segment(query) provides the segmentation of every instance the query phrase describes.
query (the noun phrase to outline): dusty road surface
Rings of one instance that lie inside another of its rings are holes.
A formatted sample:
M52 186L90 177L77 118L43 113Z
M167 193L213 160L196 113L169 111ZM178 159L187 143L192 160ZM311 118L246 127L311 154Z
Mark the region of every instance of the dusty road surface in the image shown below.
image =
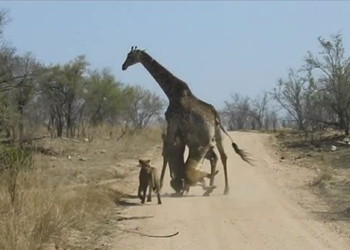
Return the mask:
M166 250L179 249L200 250L227 249L242 250L264 249L269 250L285 250L289 249L298 250L314 250L330 249L335 250L350 249L350 243L347 239L328 227L325 223L318 221L292 198L291 191L286 192L283 187L283 180L277 179L273 172L280 168L278 160L274 159L266 144L270 143L269 135L253 133L229 132L240 147L250 152L256 161L256 166L251 166L240 159L234 152L228 138L224 140L228 157L228 166L230 189L230 194L224 197L224 177L220 160L217 167L220 171L215 180L217 187L209 197L202 197L203 192L200 187L191 187L189 197L175 198L166 195L173 192L169 184L169 173L167 169L163 190L162 205L157 205L155 196L152 202L141 206L139 199L129 199L129 203L137 203L133 206L129 206L124 212L129 216L154 216L153 218L125 221L120 224L120 228L155 235L162 235L171 234L178 231L179 235L169 238L151 238L132 233L120 232L119 236L114 240L112 249L153 250L159 249ZM154 166L161 168L161 157L157 161L153 161ZM205 161L203 168L209 170L209 162ZM135 195L137 182L135 182Z

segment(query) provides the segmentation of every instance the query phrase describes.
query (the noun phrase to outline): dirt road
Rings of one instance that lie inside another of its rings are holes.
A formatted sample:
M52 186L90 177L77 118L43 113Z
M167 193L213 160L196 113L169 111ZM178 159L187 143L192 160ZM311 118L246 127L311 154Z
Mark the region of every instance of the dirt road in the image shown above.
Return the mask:
M169 173L167 169L163 190L162 205L157 205L155 196L152 202L142 206L138 205L127 207L126 214L130 216L154 216L153 218L138 220L130 220L120 225L122 229L134 230L153 235L160 235L169 234L179 231L178 235L171 238L150 238L130 233L121 233L112 245L114 249L147 250L164 249L168 250L175 249L207 250L220 249L251 250L255 249L264 250L285 250L289 249L298 250L314 250L330 249L335 250L350 249L350 242L344 237L329 228L325 223L318 221L298 204L293 197L293 190L286 190L283 185L284 180L280 178L276 179L275 171L284 167L272 156L266 144L270 142L269 135L250 133L231 133L231 135L240 147L250 152L256 161L256 166L253 167L242 161L234 152L227 138L225 142L228 156L228 167L230 187L230 194L224 197L224 179L221 161L218 165L219 173L214 181L217 187L210 197L202 197L203 192L200 187L194 187L190 189L189 197L177 198L168 197L167 193L173 192L169 185ZM161 169L161 157L153 164ZM209 162L205 161L203 168L209 171ZM136 199L129 199L133 203L141 203Z

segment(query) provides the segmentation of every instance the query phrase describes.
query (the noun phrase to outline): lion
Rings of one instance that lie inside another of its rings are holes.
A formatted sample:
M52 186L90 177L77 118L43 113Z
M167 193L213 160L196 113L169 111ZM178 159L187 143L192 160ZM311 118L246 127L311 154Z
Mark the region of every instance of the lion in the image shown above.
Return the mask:
M193 165L196 166L197 164L195 160L191 158L188 158L188 168L185 173L185 177L183 180L183 186L182 195L186 192L188 195L190 186L201 186L203 190L207 191L203 194L203 196L207 196L217 187L214 185L207 186L204 178L212 179L216 174L217 175L219 171L215 170L216 171L212 173L208 173L204 171L202 171L193 167ZM192 182L191 180L196 180L196 182ZM192 164L192 162L194 163L196 164Z
M157 169L151 166L150 164L150 160L145 160L139 159L139 167L141 167L139 174L139 181L138 196L141 200L141 203L144 204L145 202L147 187L149 188L149 194L148 192L147 202L151 202L152 200L152 190L156 192L157 194L158 204L162 204L160 196L160 182Z

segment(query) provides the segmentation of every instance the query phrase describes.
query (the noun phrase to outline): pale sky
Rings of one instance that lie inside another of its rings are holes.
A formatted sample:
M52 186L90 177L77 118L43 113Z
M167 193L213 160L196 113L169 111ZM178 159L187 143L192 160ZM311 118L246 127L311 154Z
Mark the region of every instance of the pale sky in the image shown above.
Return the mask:
M65 63L80 54L85 54L93 67L98 68L109 67L115 75L117 79L130 84L140 84L166 98L159 86L141 65L131 67L126 71L121 71L121 66L132 45L147 49L149 54L179 78L187 82L196 96L215 105L218 109L222 107L224 101L229 99L231 93L237 92L244 95L254 96L265 90L271 90L279 77L285 77L289 67L297 67L302 64L302 60L308 50L317 52L319 47L317 37L322 36L326 38L339 31L343 32L345 48L349 51L350 33L350 2L344 1L224 1L205 1L201 2L193 1L31 1L1 1L1 7L9 10L12 21L5 29L5 36L21 52L32 51L38 59L46 63Z

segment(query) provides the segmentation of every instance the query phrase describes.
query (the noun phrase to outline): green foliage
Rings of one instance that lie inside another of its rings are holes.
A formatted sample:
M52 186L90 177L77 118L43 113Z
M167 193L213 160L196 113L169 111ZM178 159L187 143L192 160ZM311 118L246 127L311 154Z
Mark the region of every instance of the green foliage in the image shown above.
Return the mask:
M9 146L7 147L3 147L0 151L0 171L8 170L11 172L16 172L27 171L31 168L33 163L32 153L31 149L21 148L17 146Z
M317 38L321 46L321 50L319 54L321 58L316 57L309 51L305 61L306 63L305 68L306 68L319 76L315 83L318 90L322 90L318 97L323 101L319 103L330 113L333 113L337 118L333 120L333 124L337 123L337 127L343 129L346 134L349 134L350 120L350 57L346 56L341 32L335 33L337 34L331 35L330 40L321 37ZM328 119L322 119L322 121L326 121Z
M157 95L142 87L138 85L136 86L131 86L126 88L125 90L128 94L124 96L125 111L124 116L126 121L134 127L140 129L148 126L154 117L159 116L161 112L165 106L165 102Z
M312 52L307 52L307 56L304 59L304 63L298 71L290 70L287 80L279 80L276 87L272 93L273 97L287 113L290 120L297 124L299 130L305 132L305 138L308 138L309 132L321 131L327 126L335 127L343 130L345 134L349 134L350 122L350 57L345 57L345 50L343 45L342 34L339 32L331 36L329 40L321 37L317 38L321 48L317 58Z
M124 104L122 100L125 93L123 93L123 86L120 82L116 81L114 77L108 69L103 69L101 72L97 70L92 71L89 76L87 80L85 85L83 97L85 101L85 105L84 109L90 121L93 125L97 125L104 121L107 117L111 117L117 114L119 114Z
M18 190L17 183L17 179L20 172L24 172L30 170L33 165L33 160L32 151L29 149L24 149L14 146L9 147L5 147L1 149L0 154L0 172L2 179L6 182L11 200L12 203L14 203L16 199Z
M163 100L153 93L135 86L130 86L117 81L109 69L96 70L90 68L90 64L84 55L79 55L67 63L50 65L43 65L30 53L19 55L14 47L8 46L3 36L3 28L7 24L8 18L6 11L0 11L0 128L6 131L6 136L11 138L15 141L20 141L24 138L29 137L42 125L46 125L52 136L80 137L86 135L86 129L108 122L112 124L127 124L132 127L145 127L159 115L163 107Z

